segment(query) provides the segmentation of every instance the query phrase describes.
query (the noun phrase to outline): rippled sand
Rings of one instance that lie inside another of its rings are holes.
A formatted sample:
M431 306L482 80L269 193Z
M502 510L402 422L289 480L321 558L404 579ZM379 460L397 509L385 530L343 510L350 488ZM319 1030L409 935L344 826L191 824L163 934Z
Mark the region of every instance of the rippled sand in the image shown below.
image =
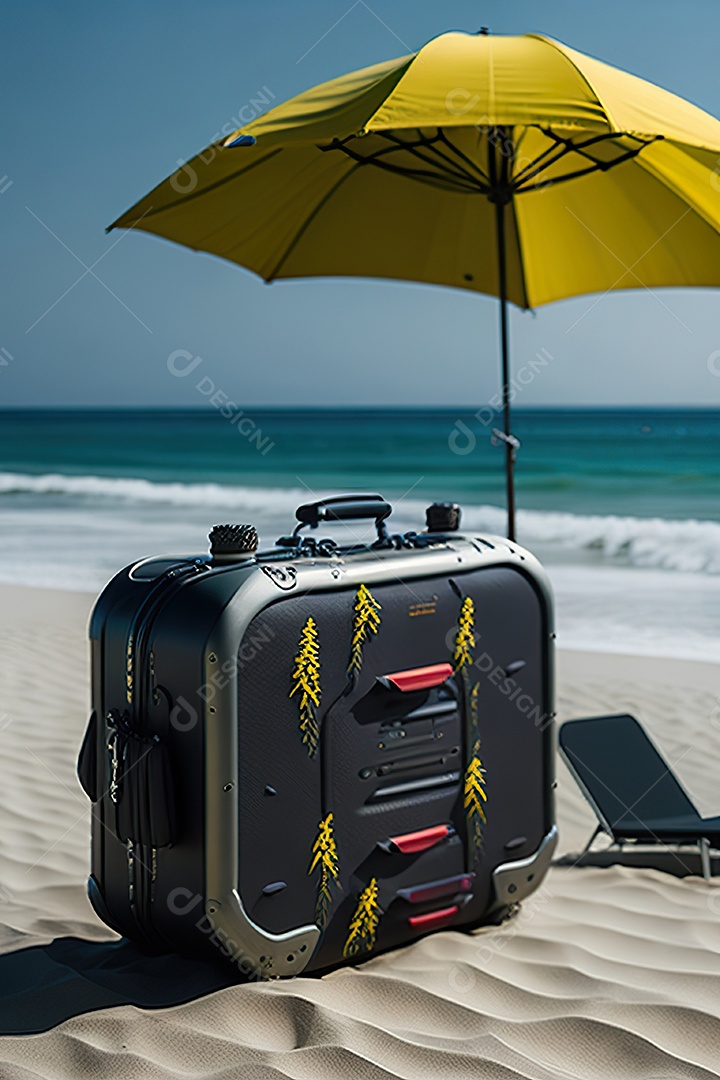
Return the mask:
M177 1007L146 1009L124 1004L95 1011L103 964L91 975L70 977L67 965L56 963L50 982L31 967L43 950L19 951L65 937L112 943L116 936L98 921L84 896L89 857L88 806L73 773L88 704L85 628L91 596L2 587L0 591L0 953L15 953L14 984L0 987L0 1026L14 994L30 1004L19 1012L51 1017L53 1000L78 1015L40 1034L0 1038L0 1077L107 1078L242 1078L246 1080L378 1080L382 1077L436 1080L531 1078L535 1080L653 1080L720 1076L720 884L637 869L552 869L542 888L510 923L471 936L444 931L407 948L325 977L220 989ZM720 813L720 677L711 665L567 653L559 657L560 718L629 710L644 721L705 813ZM579 850L595 821L563 767L558 767L558 809L562 851ZM172 960L154 970L159 978L174 979ZM127 967L128 987L141 968Z

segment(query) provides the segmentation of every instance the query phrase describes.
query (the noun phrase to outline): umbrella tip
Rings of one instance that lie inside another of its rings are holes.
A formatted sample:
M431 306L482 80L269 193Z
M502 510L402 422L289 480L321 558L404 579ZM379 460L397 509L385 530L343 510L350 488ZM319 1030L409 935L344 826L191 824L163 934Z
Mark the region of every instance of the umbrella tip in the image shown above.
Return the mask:
M256 138L250 135L242 134L232 139L234 140L225 143L225 148L249 147L256 145Z
M480 35L487 36L490 34L489 28L485 26L482 26L476 33Z

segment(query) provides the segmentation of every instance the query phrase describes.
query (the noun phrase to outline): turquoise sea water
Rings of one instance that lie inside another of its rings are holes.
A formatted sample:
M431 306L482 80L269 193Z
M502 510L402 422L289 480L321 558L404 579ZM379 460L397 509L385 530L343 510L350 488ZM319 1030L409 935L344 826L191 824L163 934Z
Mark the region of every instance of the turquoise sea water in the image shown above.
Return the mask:
M247 410L244 434L216 409L188 412L17 412L0 414L0 472L9 473L88 475L118 478L142 478L157 482L203 483L291 489L303 484L323 490L377 488L397 497L411 489L416 497L451 498L474 505L503 503L502 452L490 445L490 429L460 410L332 411ZM522 443L517 470L519 503L528 508L586 514L632 514L670 518L718 519L720 508L720 412L649 410L517 412L514 428Z
M461 503L466 528L501 533L504 527L503 451L489 442L492 428L460 410L248 411L225 416L211 405L196 411L0 412L0 580L96 590L120 565L155 551L203 551L207 529L219 520L255 521L266 545L291 527L295 505L320 495L353 490L378 490L396 504L391 524L398 529L422 527L424 505L437 498ZM517 412L514 428L522 443L517 472L520 541L540 555L548 568L557 593L560 640L567 645L720 659L720 411L647 410Z

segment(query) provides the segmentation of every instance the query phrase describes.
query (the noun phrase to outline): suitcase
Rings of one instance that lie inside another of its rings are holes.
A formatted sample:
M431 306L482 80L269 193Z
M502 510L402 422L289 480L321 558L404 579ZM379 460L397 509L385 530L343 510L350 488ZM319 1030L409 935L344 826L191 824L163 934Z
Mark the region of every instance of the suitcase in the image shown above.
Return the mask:
M79 777L93 804L90 900L109 927L153 950L221 951L249 978L291 976L366 958L440 928L465 930L501 920L542 882L556 843L553 801L552 605L547 579L535 557L503 538L458 534L459 509L451 504L432 504L424 532L390 535L386 520L392 508L378 495L349 495L301 506L295 533L260 553L251 526L218 526L212 530L209 556L144 559L120 572L101 593L91 618L92 712L78 762ZM323 521L375 521L377 541L342 546L316 532Z

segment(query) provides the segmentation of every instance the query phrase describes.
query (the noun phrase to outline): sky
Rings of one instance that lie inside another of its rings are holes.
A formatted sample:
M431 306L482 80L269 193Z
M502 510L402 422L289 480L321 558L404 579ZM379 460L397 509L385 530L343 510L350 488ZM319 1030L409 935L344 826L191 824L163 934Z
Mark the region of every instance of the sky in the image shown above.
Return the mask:
M167 358L178 351L202 359L204 373L230 398L248 406L428 406L484 404L498 391L497 301L452 289L363 280L264 283L236 266L141 233L103 233L107 225L261 96L277 102L347 71L411 52L443 30L489 27L493 33L541 32L666 87L720 117L720 81L717 76L720 6L716 0L647 0L470 2L466 0L286 0L147 0L108 4L90 0L4 0L0 9L0 59L5 94L0 122L0 407L201 406L196 380L171 376ZM523 391L522 406L720 405L720 293L716 290L640 290L555 303L533 313L511 312L511 340L516 371L539 354L553 358Z

